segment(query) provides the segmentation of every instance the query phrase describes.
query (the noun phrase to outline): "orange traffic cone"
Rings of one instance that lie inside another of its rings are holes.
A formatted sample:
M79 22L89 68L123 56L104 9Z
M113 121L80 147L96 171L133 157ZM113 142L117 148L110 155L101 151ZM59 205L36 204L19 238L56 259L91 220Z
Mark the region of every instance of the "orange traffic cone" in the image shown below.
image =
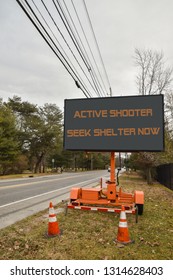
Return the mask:
M54 237L61 234L57 220L54 209L52 202L50 202L49 207L49 219L48 228L47 237Z
M125 244L133 243L135 241L130 240L129 233L127 225L126 215L125 211L125 207L123 205L120 213L120 219L119 224L117 237L116 242L120 243Z

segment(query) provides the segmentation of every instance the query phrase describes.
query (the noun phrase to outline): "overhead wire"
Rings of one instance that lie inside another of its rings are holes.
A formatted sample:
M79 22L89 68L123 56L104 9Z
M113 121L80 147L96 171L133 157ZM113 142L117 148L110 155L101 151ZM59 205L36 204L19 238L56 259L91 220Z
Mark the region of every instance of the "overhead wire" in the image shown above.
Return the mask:
M103 60L100 50L95 34L92 24L89 14L85 1L86 0L83 0L84 9L85 9L88 20L93 34L94 39L98 52L101 62L106 78L109 86L110 94L111 95L112 95L112 91L110 83L108 76Z
M92 73L90 64L89 63L81 47L71 26L67 17L59 0L56 0L57 4L56 5L55 0L52 0L61 19L71 39L79 54L85 65L87 69L90 74L96 89L98 96L102 96L101 95L98 88Z
M65 37L61 31L53 17L50 12L43 0L41 0L42 3L48 14L56 27L62 38L70 51L78 65L82 71L86 78L90 84L90 85L93 89L95 92L95 89L92 84L85 72L78 60L72 49L68 43Z
M46 11L53 22L56 28L63 39L68 48L73 56L75 60L85 76L88 81L93 89L94 90L95 90L91 82L87 76L84 70L78 60L72 49L68 43L65 37L61 31L53 17L50 12L43 0L41 0L42 3ZM75 68L73 64L72 63L71 61L71 65L72 64L74 68ZM70 61L69 57L67 56L69 60Z
M67 22L67 20L65 16L59 1L57 0L56 1L55 3L55 0L52 0L57 11L67 31L73 42L81 57L83 61L87 68L88 70L89 68L89 66L84 56L83 55L81 50L79 46L77 45L74 34L72 33L71 32L71 31ZM56 3L57 1L57 5Z
M103 97L104 95L104 91L96 74L93 66L88 54L87 53L86 48L83 43L81 37L73 19L65 1L66 0L63 0L64 5L67 11L69 17L71 21L75 31L77 35L82 47L89 62L90 67L91 69L90 74L93 75L93 79L95 80L95 83L99 89L102 94ZM88 45L89 48L93 58L95 62L96 64L96 62L93 55L92 51L89 44L83 27L79 17L75 6L73 2L74 1L71 1L73 6L73 8L75 12L75 14L80 25L81 29L86 41L87 41Z
M43 20L46 25L52 34L58 44L61 49L61 50L68 59L73 66L74 68L74 66L71 61L69 57L65 51L64 50L62 46L58 40L55 34L50 27L45 19L45 18L41 12L40 11L38 7L35 3L34 0L31 0L33 4Z
M66 59L49 34L43 25L40 21L30 5L27 0L25 0L21 2L21 0L16 0L19 5L25 13L35 27L42 37L46 42L51 49L58 58L68 72L71 76L75 82L76 85L82 90L84 94L87 98L91 97L91 95L85 87L85 86ZM44 30L44 35L43 33ZM58 54L57 52L58 50Z
M105 94L106 90L107 92L105 84L102 77L97 63L92 50L91 48L88 40L84 29L79 16L73 0L71 0L72 5L74 10L80 26L83 34L85 38L87 45L89 49L94 62L100 78L103 86L104 88L104 90L103 89L100 83L99 81L99 84L102 89L104 95L107 95ZM63 0L64 2L66 1L64 0ZM105 90L105 93L104 91Z
M64 0L63 0L67 13L66 14L59 0L52 0L53 3L68 33L82 61L87 69L89 74L92 81L92 83L89 78L75 54L66 39L43 0L41 1L46 11L53 22L58 31L62 37L66 45L72 54L75 60L82 71L85 77L92 88L95 92L98 97L102 97L107 96L105 92L106 88L93 53L92 51L85 32L75 6L72 0L71 0L75 13L91 54L93 60L97 69L101 82L100 82L98 77L92 64L83 42L68 8ZM16 0L17 2L30 20L45 41L60 61L75 82L76 86L81 89L85 96L85 97L90 98L92 97L91 91L87 87L85 83L78 72L53 31L45 18L38 7L33 0L31 0L34 7L41 18L43 22L39 19L35 12L27 0ZM85 0L83 2L87 16L94 39L102 64L109 87L111 93L111 88L109 80L103 61L97 41L92 25L86 5ZM49 34L50 31L54 38Z

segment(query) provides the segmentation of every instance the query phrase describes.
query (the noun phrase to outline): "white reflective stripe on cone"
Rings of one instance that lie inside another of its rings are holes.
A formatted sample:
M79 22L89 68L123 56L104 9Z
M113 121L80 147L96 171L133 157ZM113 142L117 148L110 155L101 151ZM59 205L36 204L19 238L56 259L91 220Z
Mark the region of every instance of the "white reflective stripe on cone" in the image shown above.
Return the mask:
M56 216L54 217L49 217L49 222L56 222L57 221Z
M126 219L126 213L123 211L121 211L120 215L120 219Z
M127 222L119 222L119 227L126 228L127 226Z
M49 208L49 215L55 214L54 209L55 208Z

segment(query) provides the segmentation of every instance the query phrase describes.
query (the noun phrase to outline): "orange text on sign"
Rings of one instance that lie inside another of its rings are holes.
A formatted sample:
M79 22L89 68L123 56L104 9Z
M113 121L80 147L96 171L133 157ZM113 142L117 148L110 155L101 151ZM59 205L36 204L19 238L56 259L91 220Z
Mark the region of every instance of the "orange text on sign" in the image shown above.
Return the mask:
M67 130L67 137L86 137L91 136L91 129L78 129L80 130L74 129L76 130Z
M120 117L150 117L154 114L153 113L152 109L148 108L144 108L142 109L131 109L113 110L87 110L75 111L73 118L85 119L88 118L95 118Z

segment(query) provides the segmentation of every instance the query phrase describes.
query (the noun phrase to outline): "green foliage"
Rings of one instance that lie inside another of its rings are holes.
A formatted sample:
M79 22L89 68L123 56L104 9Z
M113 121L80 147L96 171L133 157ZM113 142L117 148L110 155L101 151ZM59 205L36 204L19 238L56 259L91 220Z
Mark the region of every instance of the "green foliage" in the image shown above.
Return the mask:
M19 143L17 137L16 122L15 117L10 109L7 107L1 102L0 103L0 173L4 174L8 173L14 162L16 157L19 153Z
M18 136L20 143L20 147L24 154L28 157L31 170L34 169L35 173L40 171L44 171L46 164L47 157L50 155L48 154L53 152L62 141L62 114L58 107L54 104L46 104L42 107L39 107L28 102L22 102L21 98L14 96L13 99L9 99L7 106L12 109L18 121L18 126L17 124L18 132Z
M36 157L37 161L36 162L35 168L35 172L38 172L39 167L40 163L45 161L46 156L50 153L51 153L56 150L58 145L62 142L62 114L56 105L50 104L45 104L43 108L39 108L38 110L37 119L30 123L30 128L32 137L30 139L30 145L31 155Z
M94 153L63 151L63 127L62 122L63 114L55 104L45 104L41 107L22 100L19 96L15 96L9 99L7 103L1 101L1 123L0 138L1 142L0 146L1 154L0 161L1 159L1 171L11 173L21 173L26 169L36 173L41 172L45 172L47 168L57 170L58 167L62 167L67 170L77 170L81 169L83 170L102 169L109 165L110 155L106 153ZM4 127L6 128L4 133Z
M52 159L54 159L54 164L53 164L55 169L58 167L62 167L66 170L71 170L76 171L81 169L82 170L104 169L110 164L110 157L109 153L95 153L76 151L66 151L62 150L62 152L53 154L51 156L49 159L49 164L51 167L52 163Z
M59 166L67 170L81 170L103 169L110 165L110 153L94 153L63 151L63 126L62 124L63 114L55 104L45 104L41 107L27 102L22 101L20 97L14 96L14 97L3 103L1 99L0 104L1 108L0 117L0 173L19 173L26 169L30 169L31 172L44 172L48 169L54 169L55 172ZM127 168L138 169L142 170L145 177L150 185L152 182L152 175L156 166L167 163L173 162L173 141L170 118L169 123L165 123L165 151L160 153L140 153L132 154L131 159L125 159L124 165L125 164ZM116 166L121 165L117 158Z

